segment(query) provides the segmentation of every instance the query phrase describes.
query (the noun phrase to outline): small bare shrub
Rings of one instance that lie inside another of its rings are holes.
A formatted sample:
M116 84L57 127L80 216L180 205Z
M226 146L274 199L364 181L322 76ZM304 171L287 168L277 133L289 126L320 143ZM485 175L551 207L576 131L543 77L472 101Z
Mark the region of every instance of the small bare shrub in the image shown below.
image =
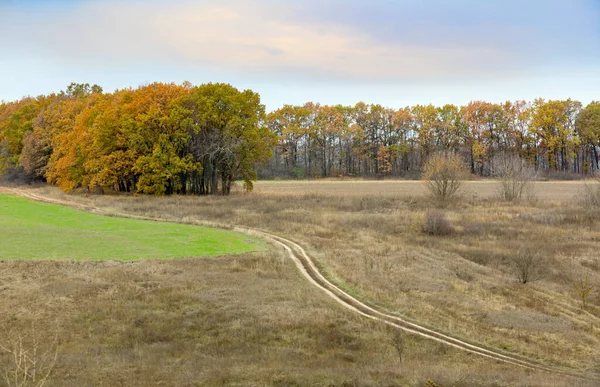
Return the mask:
M589 276L586 274L585 278L579 280L575 285L575 291L578 297L581 301L582 309L586 309L586 303L588 295L595 287L595 285L589 282Z
M533 185L537 177L535 169L525 160L521 158L516 154L508 153L500 153L493 157L491 164L492 171L492 176L498 177L500 181L500 186L498 191L498 195L502 200L511 201L521 200L524 196L533 197Z
M422 232L432 235L441 236L450 234L454 230L450 222L446 217L444 213L436 210L428 211L423 222L422 227Z
M392 345L396 351L400 361L401 362L403 361L403 357L405 346L405 341L403 336L398 330L394 330L396 331L392 334L391 342L392 340Z
M512 260L512 264L515 276L520 283L524 284L541 279L542 275L542 270L541 257L539 253L528 250L519 250Z
M461 158L455 154L435 154L426 161L423 171L423 177L431 199L432 199L440 205L445 206L460 195L460 191L463 181L467 179L469 174L467 166Z
M42 387L47 381L53 369L57 359L58 353L56 336L50 345L44 346L41 338L34 325L32 324L30 331L24 334L13 329L4 331L4 336L0 342L0 375L8 387L18 386L20 387L29 386Z
M468 222L463 225L463 230L464 234L468 235L479 236L485 234L485 226L486 225L481 222Z

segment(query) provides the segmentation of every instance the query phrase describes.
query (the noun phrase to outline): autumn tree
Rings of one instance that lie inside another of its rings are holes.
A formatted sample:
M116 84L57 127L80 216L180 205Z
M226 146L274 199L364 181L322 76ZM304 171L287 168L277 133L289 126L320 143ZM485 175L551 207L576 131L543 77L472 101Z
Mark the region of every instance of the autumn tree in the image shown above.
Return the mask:
M272 167L277 172L281 172L297 177L298 173L297 171L304 168L300 158L302 154L301 148L303 138L307 133L306 124L306 119L309 115L309 111L301 106L286 105L270 113L267 118L267 122L270 130L277 137L277 144L274 148L274 164Z
M132 94L127 93L122 97L118 114L120 121L116 137L123 140L112 143L112 131L110 119L104 127L110 133L106 135L99 133L96 137L105 138L103 154L108 161L117 157L119 161L132 162L130 171L125 168L124 172L132 172L136 192L158 195L176 193L182 191L187 175L202 168L187 151L189 133L181 127L178 121L171 118L177 109L175 101L190 94L191 89L183 85L155 83L134 90Z
M391 156L388 148L381 144L378 151L378 176L383 176L387 175L391 172L392 168L391 160Z
M39 113L43 110L48 102L49 98L44 96L36 98L27 97L13 103L5 104L0 110L0 173L18 169L22 169L21 158L25 137L33 131L34 122Z
M538 164L546 165L551 169L558 171L565 171L569 170L570 162L575 156L575 148L579 143L579 139L575 134L575 124L578 113L581 108L581 103L570 99L564 100L554 100L546 101L542 99L537 99L534 103L534 108L532 112L531 129L538 139L540 146L544 151L543 155L538 155Z
M97 85L71 83L66 90L56 94L52 94L47 97L47 102L44 107L33 121L33 130L27 133L23 140L23 147L20 162L27 174L34 178L46 180L49 162L54 150L54 141L60 134L68 132L74 128L77 116L88 106L94 102L98 96L102 94L102 88Z
M234 178L242 179L247 190L252 190L252 180L256 179L255 164L268 161L272 154L271 148L276 144L276 136L270 132L265 124L265 111L258 94L250 90L241 91L227 84L207 84L191 89L189 94L180 98L174 103L171 121L176 122L178 127L187 133L188 139L186 150L192 157L193 161L201 164L202 172L194 171L187 176L187 189L190 193L201 194L230 194L231 184Z
M102 94L103 90L101 86L97 85L90 85L89 83L81 84L76 83L72 83L60 94L66 95L70 99L81 99L86 97L92 94Z
M494 117L495 109L494 105L483 101L473 101L462 109L463 119L467 129L465 132L465 145L469 149L471 173L479 173L481 176L485 174L491 152L491 148L494 140L495 126Z
M418 176L425 162L432 154L448 152L459 155L469 161L471 173L483 176L498 175L496 155L510 154L523 160L521 164L534 166L537 171L559 171L585 174L599 169L600 125L600 104L594 101L584 109L578 101L562 100L509 101L500 104L474 100L465 106L445 105L417 105L396 109L360 102L353 106L327 105L311 102L300 105L286 105L266 115L258 95L250 91L240 91L227 84L212 84L199 86L156 83L106 94L96 85L72 83L61 93L0 103L0 175L10 173L47 181L68 191L80 187L133 193L162 194L228 194L234 179L243 179L249 188L259 166L262 176L276 177L385 176Z
M353 122L354 110L351 106L336 105L334 108L336 131L336 139L334 140L337 144L337 163L336 174L348 176L356 173L355 168L356 158L353 149L353 144L360 141L362 134L358 126Z
M72 128L64 131L58 132L52 140L53 152L49 159L46 174L47 181L52 184L56 184L64 191L68 192L85 185L89 180L89 176L86 176L86 171L85 164L93 155L93 139L89 130L95 118L92 104L84 109L75 117Z
M396 133L396 139L395 143L391 144L389 148L392 159L392 171L396 170L399 173L404 173L419 169L421 164L418 146L418 132L414 124L414 116L409 106L396 111L393 118L394 126Z
M584 173L593 170L599 170L599 163L598 148L600 145L600 102L592 102L585 107L578 116L576 123L576 130L581 139L582 144L589 153L591 153L591 157L587 158L584 153Z
M461 141L464 137L467 129L460 113L460 109L456 106L451 104L447 104L442 107L438 108L437 119L433 127L436 149L439 150L450 150L455 152L459 151L461 145Z
M436 107L432 105L422 106L424 105L417 105L412 108L412 110L414 130L416 132L418 144L420 151L422 160L427 160L431 154L435 151L436 145L435 130L438 119L438 111Z
M505 151L517 154L531 163L534 163L537 150L535 138L529 128L531 117L531 103L524 101L507 101L502 106L505 123L502 135L505 139L504 141L506 145Z

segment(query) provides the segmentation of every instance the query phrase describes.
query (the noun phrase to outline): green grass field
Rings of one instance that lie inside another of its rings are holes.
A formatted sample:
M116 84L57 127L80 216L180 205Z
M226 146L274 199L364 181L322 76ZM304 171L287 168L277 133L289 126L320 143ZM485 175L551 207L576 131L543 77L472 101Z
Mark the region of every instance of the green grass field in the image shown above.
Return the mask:
M197 257L236 254L266 249L266 243L240 233L196 226L106 217L92 214L66 207L37 202L9 195L0 195L0 259L5 260L27 259L112 260L168 259L182 257Z

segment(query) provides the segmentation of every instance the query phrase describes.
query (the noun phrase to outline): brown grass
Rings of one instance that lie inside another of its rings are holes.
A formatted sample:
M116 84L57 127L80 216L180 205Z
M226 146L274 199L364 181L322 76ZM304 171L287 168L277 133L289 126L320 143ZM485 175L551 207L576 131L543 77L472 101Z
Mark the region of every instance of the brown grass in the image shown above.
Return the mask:
M535 383L541 376L500 364L487 364L484 360L429 341L406 335L402 339L403 357L399 360L397 333L344 310L311 287L296 272L295 268L277 253L241 256L233 258L186 259L166 262L152 261L129 263L3 262L0 273L3 297L0 301L3 325L11 329L24 329L34 323L47 333L45 345L49 345L55 331L59 338L58 356L48 386L106 386L267 385L340 385L422 385L427 377L445 384L461 382L465 385L487 385L486 381L503 379L507 384L518 382ZM551 377L556 383L567 383L564 379ZM10 364L10 359L0 358L3 364Z
M496 348L503 348L546 363L574 370L600 373L600 295L591 294L583 311L573 285L587 273L591 282L600 283L600 234L596 227L597 214L575 206L557 206L569 193L576 194L579 182L537 183L539 201L509 204L493 201L496 189L492 182L471 182L468 189L482 188L446 213L454 233L443 237L421 233L421 223L430 205L419 198L421 182L276 182L256 184L256 192L223 198L170 197L165 198L69 195L70 199L118 212L164 217L186 222L209 221L264 229L300 242L336 282L360 297L440 331ZM0 283L20 284L0 306L16 324L24 323L35 309L47 310L48 320L60 319L62 343L54 377L58 384L68 384L68 380L83 380L83 385L94 384L94 376L111 383L162 381L168 385L232 385L342 385L423 385L427 377L443 385L544 385L577 385L577 381L550 377L494 363L407 335L400 341L387 328L348 313L305 283L278 251L256 256L126 264L2 263ZM544 275L535 283L520 284L513 274L512 259L518 250L535 249L543 260ZM56 190L45 188L42 193L62 197ZM21 315L23 305L32 310ZM398 343L404 346L400 360ZM72 367L75 360L82 368Z
M255 187L255 193L266 194L287 194L309 193L330 195L367 196L371 195L398 198L419 197L427 194L427 190L422 181L387 180L381 181L367 181L363 180L345 181L317 180L319 181L288 181L258 182ZM533 196L543 200L553 200L560 201L573 199L586 185L586 181L539 181L534 184L533 191ZM499 186L498 182L490 180L483 180L479 181L469 181L464 183L465 198L471 202L474 194L477 199L493 198L497 196Z

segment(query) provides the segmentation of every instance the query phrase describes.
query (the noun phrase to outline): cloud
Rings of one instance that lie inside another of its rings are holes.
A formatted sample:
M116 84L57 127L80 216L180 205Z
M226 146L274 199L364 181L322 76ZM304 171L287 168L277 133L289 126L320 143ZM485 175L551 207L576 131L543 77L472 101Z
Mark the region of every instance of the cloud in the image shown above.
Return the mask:
M409 1L374 0L370 2L351 0L308 0L301 2L267 0L187 1L109 1L65 2L54 11L16 8L0 9L0 33L3 45L18 50L26 50L65 66L169 66L175 69L183 67L206 71L265 78L382 82L456 79L477 77L486 78L531 71L548 58L547 51L556 50L555 44L579 38L572 32L543 37L549 32L540 19L545 16L549 25L555 25L557 2L532 0L527 7L515 0L493 1L457 0L453 2L439 0ZM587 10L583 0L574 0L566 12L564 24L571 27L573 15ZM587 34L591 44L598 41L598 35ZM561 47L566 53L570 48Z

